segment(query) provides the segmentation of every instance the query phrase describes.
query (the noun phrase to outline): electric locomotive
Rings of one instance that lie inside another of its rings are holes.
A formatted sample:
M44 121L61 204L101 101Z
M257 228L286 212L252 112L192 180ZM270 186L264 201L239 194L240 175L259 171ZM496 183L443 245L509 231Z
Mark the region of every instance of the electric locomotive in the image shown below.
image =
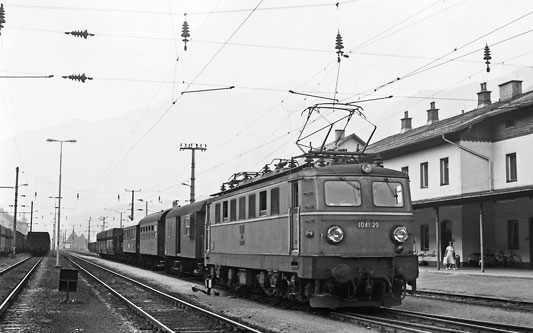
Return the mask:
M205 262L211 279L216 283L235 288L245 288L309 303L312 307L323 308L366 306L391 306L400 304L409 283L414 290L418 271L417 258L412 252L412 244L408 243L408 229L413 222L408 176L404 173L366 162L353 156L344 156L338 152L306 154L306 162L299 167L281 160L274 171L267 169L251 178L247 173L236 175L208 206L208 212Z

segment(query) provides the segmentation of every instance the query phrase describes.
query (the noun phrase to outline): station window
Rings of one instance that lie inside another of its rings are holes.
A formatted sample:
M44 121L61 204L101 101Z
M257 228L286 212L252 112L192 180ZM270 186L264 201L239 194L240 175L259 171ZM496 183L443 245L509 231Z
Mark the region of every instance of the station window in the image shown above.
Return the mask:
M441 186L450 184L449 183L449 159L447 158L442 158L444 159L440 159L440 184Z
M429 225L427 224L425 224L420 226L420 246L422 251L428 251L429 249Z
M216 203L215 206L215 224L218 223L220 223L221 219L220 204L221 203Z
M244 196L239 198L239 205L238 203L239 209L239 214L238 219L241 220L246 219L245 212L246 214L246 196L245 198Z
M508 220L507 223L508 249L519 249L519 224L517 220Z
M513 182L517 181L517 162L516 153L506 154L506 178L507 182Z
M248 198L248 218L255 218L256 216L256 196L255 194L251 194Z
M260 215L266 215L267 213L267 191L261 191L259 194L259 205Z
M225 221L227 220L229 216L228 213L229 213L228 208L228 201L224 201L222 204L222 217L223 221Z
M280 201L279 196L280 192L278 187L271 189L271 215L278 215L280 211L280 209L279 205Z
M420 164L420 187L423 188L428 188L428 162L425 162Z
M230 221L236 221L237 217L237 200L235 199L231 199L230 202Z

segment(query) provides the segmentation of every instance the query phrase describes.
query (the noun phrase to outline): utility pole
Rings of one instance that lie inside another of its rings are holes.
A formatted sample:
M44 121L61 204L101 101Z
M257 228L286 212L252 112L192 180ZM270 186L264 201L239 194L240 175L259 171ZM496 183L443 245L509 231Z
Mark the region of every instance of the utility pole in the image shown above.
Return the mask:
M33 201L31 201L31 208L30 223L30 232L32 232L32 228L33 214Z
M17 216L18 196L18 183L19 171L19 167L16 167L16 172L15 193L14 211L13 226L13 250L12 257L15 258L16 254L16 235L17 237L16 230Z
M194 143L196 144L190 143L186 144L184 143L180 143L180 151L187 150L191 150L192 154L191 169L191 175L190 194L190 198L189 202L194 204L195 200L195 151L197 150L204 151L208 150L206 144L200 144Z
M91 216L88 221L88 239L87 237L88 241L87 241L89 245L90 241L90 228Z
M126 192L131 192L132 196L131 209L131 215L129 216L131 221L133 221L134 217L134 193L137 192L141 192L141 189L137 190L131 190L125 189Z
M102 221L103 221L102 224L102 231L105 231L105 223L106 225L105 219L108 217L102 217L98 218Z
M19 186L18 182L19 174L19 167L16 167L16 171L15 192L14 210L13 225L13 240L12 257L15 258L16 254L16 229L17 219L18 199L18 188L21 186L26 186L29 184L23 184ZM8 186L0 186L0 188L8 188L12 189L14 187Z

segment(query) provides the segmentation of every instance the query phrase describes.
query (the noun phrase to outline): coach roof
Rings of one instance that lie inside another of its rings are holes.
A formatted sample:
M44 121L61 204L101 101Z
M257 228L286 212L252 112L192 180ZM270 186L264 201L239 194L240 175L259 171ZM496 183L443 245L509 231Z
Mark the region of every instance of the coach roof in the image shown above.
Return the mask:
M143 218L139 223L139 225L142 225L147 223L156 222L160 220L161 218L165 218L166 214L172 209L168 209L155 213L151 214Z
M195 213L204 209L206 204L212 200L209 199L197 202L185 206L181 206L175 207L168 213L166 217L169 218L186 215L190 214Z

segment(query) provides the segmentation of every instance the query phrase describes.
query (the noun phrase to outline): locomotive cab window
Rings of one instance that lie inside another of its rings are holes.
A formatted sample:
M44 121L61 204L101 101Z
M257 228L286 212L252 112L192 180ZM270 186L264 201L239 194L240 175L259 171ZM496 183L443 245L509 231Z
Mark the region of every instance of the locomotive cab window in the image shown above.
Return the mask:
M354 180L347 180L342 178L339 180L333 180L325 181L324 185L325 191L325 199L326 205L331 206L361 206L361 187L359 182Z
M403 207L404 203L403 194L403 188L401 183L397 182L390 181L386 179L382 182L372 182L372 188L374 205L380 207Z

